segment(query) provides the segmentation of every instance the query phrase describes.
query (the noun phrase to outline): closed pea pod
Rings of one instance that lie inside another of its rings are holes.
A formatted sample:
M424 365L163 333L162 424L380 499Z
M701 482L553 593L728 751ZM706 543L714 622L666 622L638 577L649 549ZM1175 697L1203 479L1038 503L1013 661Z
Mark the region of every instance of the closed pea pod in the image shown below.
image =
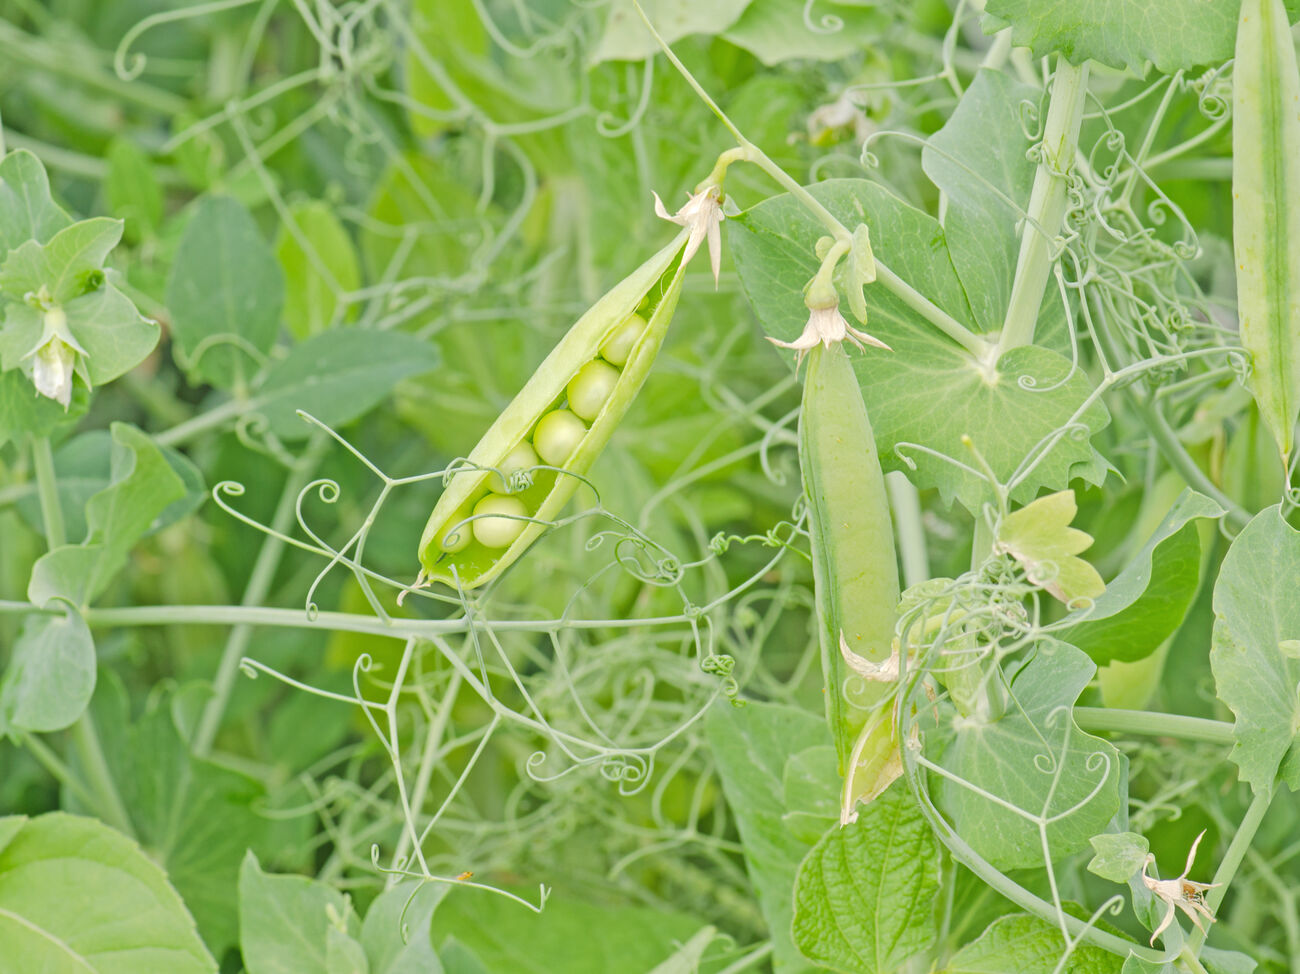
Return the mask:
M662 342L679 297L684 271L680 258L687 239L684 232L596 302L569 330L471 451L464 466L451 474L420 539L419 554L423 577L465 589L477 587L500 575L546 528L573 495L641 387ZM541 462L531 473L531 484L508 496L500 491L531 454ZM621 368L599 360L602 348L617 334L628 350ZM481 512L477 506L493 496L500 499ZM508 511L496 507L504 499L518 503ZM634 341L628 341L629 330L638 331Z
M828 718L846 788L845 817L850 820L856 800L878 790L860 778L890 773L891 757L898 753L892 712L870 709L888 696L896 613L900 592L888 499L873 435L858 381L842 343L813 348L808 356L799 429L799 455L805 493L809 504L809 526ZM866 758L878 767L858 767ZM880 674L861 679L864 669Z

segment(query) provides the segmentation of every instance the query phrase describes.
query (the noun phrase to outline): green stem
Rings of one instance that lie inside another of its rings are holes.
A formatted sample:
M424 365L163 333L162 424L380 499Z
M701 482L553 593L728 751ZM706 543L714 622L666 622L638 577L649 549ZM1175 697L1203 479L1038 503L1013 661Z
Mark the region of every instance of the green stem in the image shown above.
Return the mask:
M918 489L899 471L891 471L884 476L893 515L893 521L902 565L904 586L911 587L929 579L930 571Z
M298 495L307 484L322 455L325 442L323 434L317 432L288 478L270 526L273 533L265 537L255 562L240 605L245 608L259 605L265 600L284 551L285 543L279 536L287 531L296 513ZM230 633L213 682L213 695L204 707L192 743L194 754L205 757L211 749L235 683L240 663L251 640L254 627L247 622L235 626Z
M66 544L66 530L63 514L59 500L52 451L49 439L45 437L33 437L31 441L33 464L37 482L37 490L48 547L53 549Z
M1173 714L1099 707L1075 707L1074 714L1076 722L1084 731L1167 737L1225 745L1235 744L1234 725L1226 722Z
M56 781L66 788L87 808L96 808L97 801L77 774L50 748L34 734L24 734L21 739L22 744Z
M1227 518L1230 524L1241 529L1251 518L1251 514L1222 491L1196 463L1185 448L1159 408L1129 388L1128 398L1141 418L1155 444L1168 462L1184 479L1188 485L1214 500L1227 510Z
M1211 914L1216 912L1248 851L1277 789L1271 785L1266 791L1256 793L1212 880L1213 887L1205 892L1204 901ZM1208 935L1207 930L1193 929L1186 948L1197 957Z
M1071 65L1062 55L1058 57L1041 147L1041 155L1023 227L1020 252L1008 307L998 346L999 353L1032 343L1038 316L1053 262L1052 247L1062 228L1068 199L1068 174L1076 153L1087 85L1088 67Z
M91 712L85 711L72 728L72 741L79 757L90 788L98 799L91 804L101 819L127 836L136 837L134 828L108 767Z

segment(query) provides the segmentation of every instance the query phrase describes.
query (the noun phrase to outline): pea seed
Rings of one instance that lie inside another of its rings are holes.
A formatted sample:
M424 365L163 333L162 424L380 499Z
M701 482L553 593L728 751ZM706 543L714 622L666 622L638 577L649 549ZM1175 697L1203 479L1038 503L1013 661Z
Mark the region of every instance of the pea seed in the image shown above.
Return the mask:
M470 524L453 522L439 539L440 550L450 553L455 553L463 550L471 543L473 531Z
M512 474L520 470L525 470L538 466L540 462L538 455L530 444L525 441L515 446L496 466L500 471L500 475L492 474L488 480L488 484L491 490L500 494L506 494L511 493L509 483Z
M627 318L625 322L614 331L601 348L600 353L605 360L616 366L624 366L637 342L647 327L646 319L635 313Z
M546 463L555 466L563 466L581 442L588 429L580 418L570 411L561 409L550 412L543 416L536 428L533 439L536 451Z
M487 548L506 548L522 533L527 524L527 510L520 498L499 494L488 494L474 506L475 519L471 523L475 540ZM485 517L481 515L503 515Z
M596 360L588 363L580 369L567 386L569 409L580 418L589 422L595 419L612 394L621 376L620 371L604 362Z

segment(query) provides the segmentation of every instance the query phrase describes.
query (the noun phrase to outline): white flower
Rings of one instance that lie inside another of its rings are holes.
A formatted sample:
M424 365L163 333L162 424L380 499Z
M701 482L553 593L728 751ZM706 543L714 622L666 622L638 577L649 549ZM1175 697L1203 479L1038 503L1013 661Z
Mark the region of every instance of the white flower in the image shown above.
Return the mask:
M669 214L658 195L654 193L656 214L661 218L688 228L689 233L682 259L684 263L689 262L707 236L711 268L717 285L719 279L721 252L720 223L724 218L719 200L719 187L713 186L689 195L688 202L675 214Z
M809 320L800 336L792 342L784 342L769 336L767 340L780 347L796 350L800 358L819 343L828 349L835 343L848 340L861 350L868 345L892 351L888 345L872 336L851 326L839 311L838 299L828 306L809 306Z
M24 358L31 358L30 373L34 386L39 394L57 401L67 410L71 399L74 371L78 362L78 356L87 354L68 330L66 313L61 307L55 306L44 311L42 336L36 346Z
M1215 918L1203 901L1204 892L1222 884L1207 884L1191 881L1186 878L1193 864L1198 846L1205 833L1204 830L1195 840L1189 852L1184 871L1179 877L1169 880L1154 880L1146 874L1149 866L1155 862L1155 855L1148 854L1143 865L1142 879L1147 888L1159 899L1167 905L1166 913L1151 937L1151 945L1169 926L1173 920L1176 909L1180 910L1204 933L1201 917L1213 922Z

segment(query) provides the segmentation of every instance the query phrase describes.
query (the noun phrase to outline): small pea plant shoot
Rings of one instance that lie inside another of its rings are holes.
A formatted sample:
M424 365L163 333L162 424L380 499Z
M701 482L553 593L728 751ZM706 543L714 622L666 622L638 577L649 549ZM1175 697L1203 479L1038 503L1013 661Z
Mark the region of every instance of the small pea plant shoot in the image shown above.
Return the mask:
M363 974L542 972L852 974L1280 974L1300 970L1300 459L1300 81L1290 0L1170 0L1162 5L959 0L871 6L833 0L512 4L495 0L373 0L340 4L218 0L169 10L54 0L13 4L0 38L14 81L0 108L0 971Z

